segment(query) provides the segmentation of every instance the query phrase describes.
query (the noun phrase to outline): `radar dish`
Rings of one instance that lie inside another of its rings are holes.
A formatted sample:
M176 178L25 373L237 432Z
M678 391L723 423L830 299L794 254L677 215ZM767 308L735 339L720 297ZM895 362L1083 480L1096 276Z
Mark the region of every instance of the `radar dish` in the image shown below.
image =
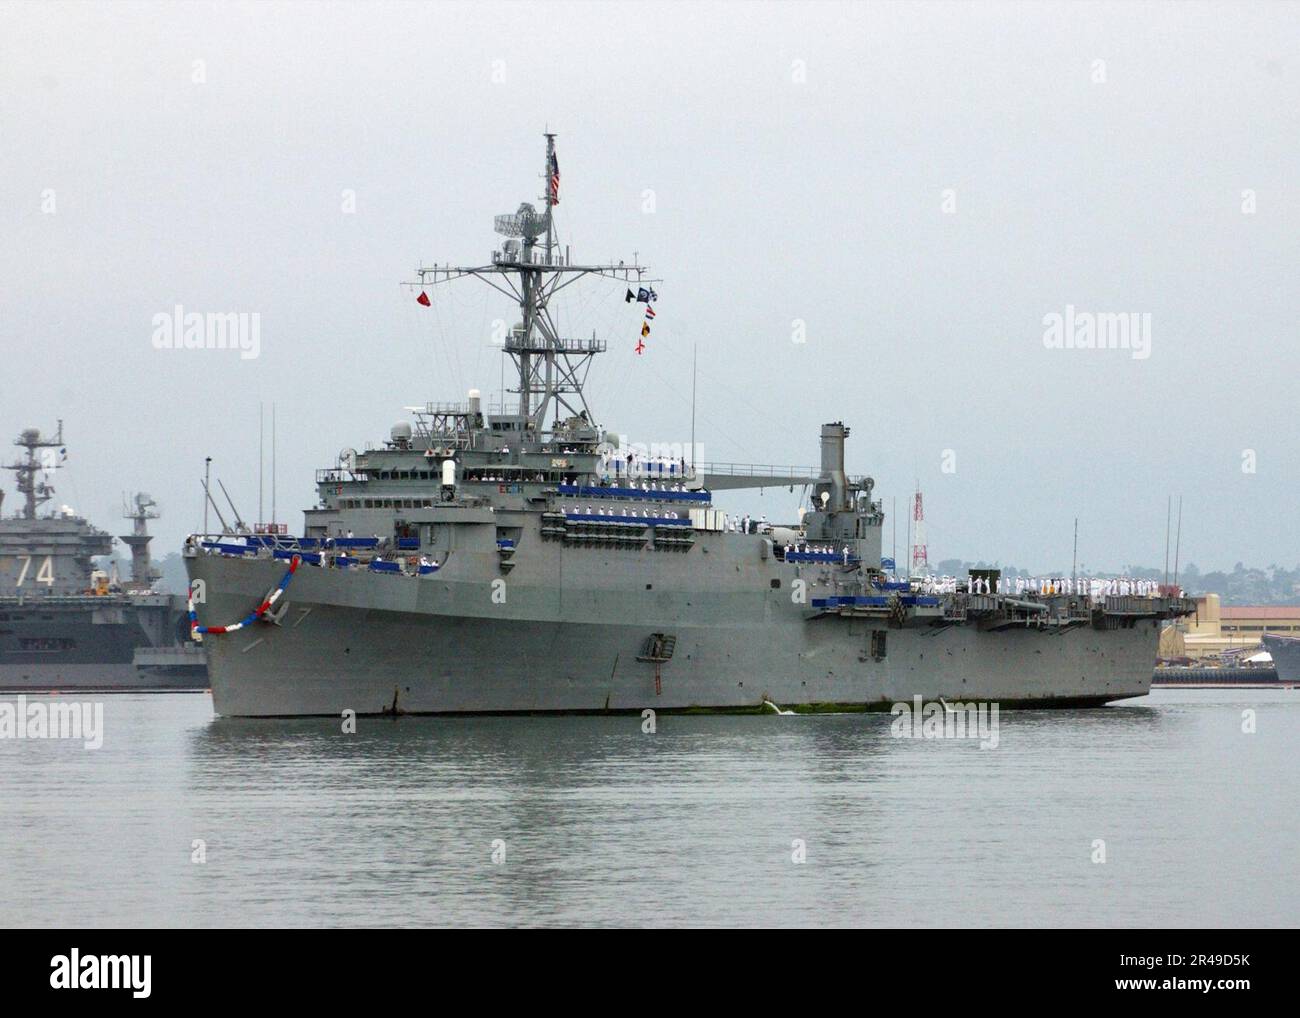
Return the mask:
M545 233L549 222L549 213L538 213L530 203L522 203L516 213L494 216L494 228L497 233L509 237L535 238Z
M355 449L349 448L345 448L339 454L338 458L340 465L349 471L355 471L357 454Z

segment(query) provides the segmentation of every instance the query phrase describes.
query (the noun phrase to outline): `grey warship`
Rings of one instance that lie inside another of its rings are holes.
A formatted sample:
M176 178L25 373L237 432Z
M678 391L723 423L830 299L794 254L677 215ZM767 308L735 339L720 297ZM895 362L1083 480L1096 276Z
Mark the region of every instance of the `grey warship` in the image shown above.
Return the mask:
M1161 621L1193 610L1175 590L1148 597L985 593L987 582L971 582L943 595L892 576L881 556L884 513L870 477L845 473L846 424L831 422L820 429L820 467L801 470L696 464L678 456L626 456L587 400L584 382L604 340L563 335L550 309L553 297L586 276L616 280L640 300L651 278L639 263L583 264L555 244L556 167L553 135L547 134L541 208L528 203L494 222L504 240L485 265L421 267L415 286L430 289L467 278L487 283L516 303L521 320L503 339L519 401L496 413L472 390L464 403L426 403L376 448L346 452L316 475L317 505L306 510L302 537L194 534L185 543L192 632L208 649L214 707L226 716L644 711L887 710L898 701L996 701L1006 708L1095 706L1148 693ZM714 501L719 491L802 485L807 496L799 519L785 526L736 529Z
M1292 686L1300 686L1300 637L1270 633L1264 633L1261 638L1262 645L1272 658L1276 669L1276 676L1279 683Z
M153 591L158 574L150 559L147 521L159 516L149 495L137 494L123 514L132 522L131 532L118 538L132 550L132 573L126 581L95 567L94 558L111 555L114 538L65 506L41 512L56 492L48 478L61 464L66 451L61 420L55 435L45 436L37 429L25 429L14 442L24 453L4 468L14 473L23 504L13 517L0 516L0 692L26 692L73 690L121 691L207 688L205 656L187 637L184 598Z

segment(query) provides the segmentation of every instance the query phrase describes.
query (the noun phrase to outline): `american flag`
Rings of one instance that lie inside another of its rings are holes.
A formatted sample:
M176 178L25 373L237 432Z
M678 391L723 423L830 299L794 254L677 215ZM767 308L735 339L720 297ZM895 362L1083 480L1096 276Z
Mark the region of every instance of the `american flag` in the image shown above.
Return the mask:
M550 158L549 195L551 205L558 204L559 200L560 172L558 165L558 159L552 150Z

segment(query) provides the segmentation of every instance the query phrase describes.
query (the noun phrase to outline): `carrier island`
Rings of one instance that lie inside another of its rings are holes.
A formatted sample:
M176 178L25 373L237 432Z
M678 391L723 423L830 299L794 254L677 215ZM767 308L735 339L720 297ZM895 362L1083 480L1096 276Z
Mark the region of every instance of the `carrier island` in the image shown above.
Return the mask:
M427 403L364 453L347 450L315 476L318 496L300 536L196 534L186 540L192 637L206 646L215 710L231 716L667 711L873 710L912 700L993 701L1005 708L1098 706L1149 692L1161 621L1191 612L1192 604L1170 588L1149 597L987 593L987 576L940 595L894 576L882 554L883 509L871 478L845 472L847 426L838 420L820 428L820 466L803 470L696 464L683 457L626 457L587 398L587 375L605 340L564 335L551 306L585 278L614 279L651 307L654 281L639 263L583 264L555 242L559 181L553 135L547 135L541 200L494 220L501 241L486 265L421 267L415 285L421 293L465 280L488 284L518 306L519 322L503 339L517 398L499 413L472 390L464 403ZM714 499L730 489L790 486L805 490L805 506L790 524L734 530Z

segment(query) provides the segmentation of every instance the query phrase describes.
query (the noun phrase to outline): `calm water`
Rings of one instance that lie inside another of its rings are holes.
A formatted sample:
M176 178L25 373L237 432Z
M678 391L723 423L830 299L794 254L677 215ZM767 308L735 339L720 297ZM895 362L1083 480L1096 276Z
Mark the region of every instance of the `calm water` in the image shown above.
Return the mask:
M916 741L891 738L889 716L662 717L655 735L642 734L640 718L512 718L360 720L358 735L344 736L333 721L264 722L214 719L207 694L106 696L104 748L89 752L76 742L0 741L0 923L24 926L143 925L710 925L1294 925L1300 915L1300 691L1161 691L1131 705L1084 712L1006 712L996 750L973 741ZM1246 707L1257 711L1257 733L1241 733ZM1106 840L1106 864L1091 862L1092 842ZM791 862L793 839L806 843L807 863ZM193 839L206 842L206 863L191 862ZM496 839L506 842L504 864L490 859Z

